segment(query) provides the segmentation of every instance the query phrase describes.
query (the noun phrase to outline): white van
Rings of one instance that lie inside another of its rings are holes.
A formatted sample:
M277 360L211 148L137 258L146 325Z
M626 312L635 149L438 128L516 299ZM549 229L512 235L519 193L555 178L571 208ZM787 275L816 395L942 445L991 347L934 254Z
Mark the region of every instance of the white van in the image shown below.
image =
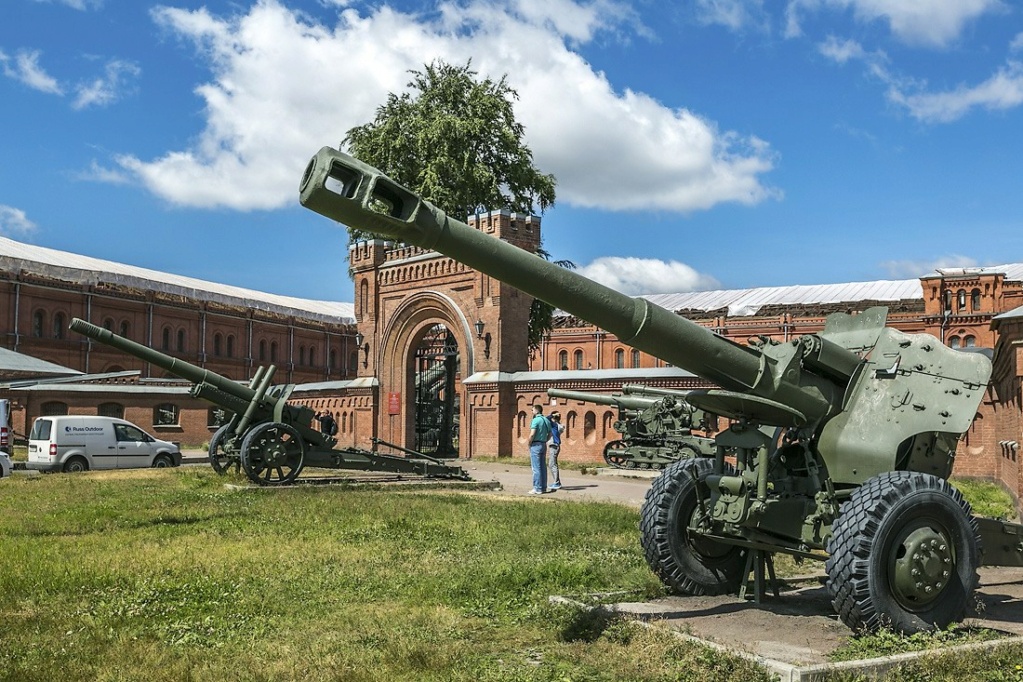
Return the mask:
M101 469L180 466L181 461L180 447L172 443L156 439L135 425L122 419L98 416L49 416L36 418L29 436L27 470L74 472Z
M12 437L12 433L10 429L10 401L7 399L0 399L0 450L9 454L13 446Z

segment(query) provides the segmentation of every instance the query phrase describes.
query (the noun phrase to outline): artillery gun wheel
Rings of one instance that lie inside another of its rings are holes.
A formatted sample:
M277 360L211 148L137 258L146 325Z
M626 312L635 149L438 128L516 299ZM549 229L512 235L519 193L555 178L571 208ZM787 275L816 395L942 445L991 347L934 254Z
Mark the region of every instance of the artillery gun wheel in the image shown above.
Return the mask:
M274 422L267 422L253 428L244 437L241 447L241 465L249 479L260 485L286 485L294 481L301 471L304 463L305 445L297 430L286 424Z
M735 592L739 589L743 576L745 561L745 550L738 546L725 544L690 535L688 527L700 514L696 479L701 480L713 471L713 460L706 458L692 458L671 463L653 483L646 495L641 512L641 542L647 563L664 584L679 593L694 595L713 595Z
M233 465L236 474L240 469L240 459L235 455L229 455L224 452L224 444L227 438L227 432L229 428L230 424L225 424L217 429L210 441L209 446L209 460L214 471L221 475L226 474L229 468Z
M943 479L919 472L893 471L874 477L859 487L842 507L832 527L832 536L828 543L827 586L834 608L843 622L857 632L889 627L905 634L944 627L965 617L970 597L977 585L980 550L980 539L971 508L960 492Z
M615 440L607 443L604 449L603 454L605 462L610 466L616 468L626 468L631 458L624 452L627 446L625 442L621 440Z

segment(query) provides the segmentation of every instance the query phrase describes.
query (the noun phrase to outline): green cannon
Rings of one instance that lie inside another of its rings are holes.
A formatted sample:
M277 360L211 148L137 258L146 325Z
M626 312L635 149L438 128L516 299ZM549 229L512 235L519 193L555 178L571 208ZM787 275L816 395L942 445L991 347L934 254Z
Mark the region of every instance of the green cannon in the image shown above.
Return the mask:
M653 387L637 384L624 384L621 391L626 395L635 395L641 397L651 397L658 396L675 398L684 406L680 409L688 409L691 428L695 430L706 431L717 431L717 416L688 404L687 398L691 390L672 389Z
M428 477L470 479L463 469L374 438L374 444L381 444L404 451L408 455L400 457L356 448L335 448L336 439L310 426L315 413L309 408L287 402L296 385L272 386L276 367L259 367L247 385L141 345L76 317L70 324L71 330L157 366L169 373L193 383L190 395L205 400L232 415L227 423L219 427L210 440L209 459L213 469L222 474L232 467L243 470L250 480L261 485L283 485L293 483L304 467L416 474Z
M713 440L693 434L693 408L678 397L673 395L653 396L591 393L551 388L546 392L552 397L618 407L618 418L613 426L622 438L607 442L603 451L604 460L609 466L626 469L661 469L683 458L698 456L712 456L715 452Z
M940 627L964 618L977 585L979 565L1023 565L1023 526L975 517L963 495L948 482L958 441L970 429L991 376L991 361L983 354L950 349L931 335L904 333L886 326L887 308L874 307L857 314L829 314L822 331L781 342L761 335L743 346L644 299L629 297L485 234L449 216L376 169L327 146L311 159L299 184L302 205L353 228L439 252L612 333L623 342L713 383L720 388L688 392L688 404L731 420L715 437L715 457L683 459L665 469L650 487L642 506L640 540L649 566L668 587L685 594L744 593L752 575L757 599L764 589L764 569L775 552L824 561L832 603L842 621L855 630L873 630L886 623L905 633Z

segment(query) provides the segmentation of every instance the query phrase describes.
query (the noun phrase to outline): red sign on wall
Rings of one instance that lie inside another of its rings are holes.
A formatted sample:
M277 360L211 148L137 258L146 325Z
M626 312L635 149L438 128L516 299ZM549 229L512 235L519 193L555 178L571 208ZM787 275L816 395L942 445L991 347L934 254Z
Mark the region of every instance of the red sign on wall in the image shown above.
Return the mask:
M388 415L399 415L401 412L401 396L400 392L388 392Z

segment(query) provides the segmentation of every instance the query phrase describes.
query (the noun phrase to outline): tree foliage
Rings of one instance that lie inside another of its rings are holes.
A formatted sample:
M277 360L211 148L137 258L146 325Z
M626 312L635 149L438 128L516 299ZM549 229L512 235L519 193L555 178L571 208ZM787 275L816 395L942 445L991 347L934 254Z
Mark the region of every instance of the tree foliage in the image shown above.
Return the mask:
M341 145L356 157L376 167L453 217L461 219L484 210L502 209L529 214L541 214L555 203L555 176L542 173L533 165L532 152L523 142L524 128L514 117L513 102L519 97L503 77L495 82L489 78L479 79L470 62L461 67L437 61L425 65L423 71L413 71L408 91L400 95L389 94L386 103L379 107L372 122L349 129ZM531 306L528 341L530 352L536 352L543 337L551 331L553 307L536 299ZM351 241L369 236L350 229ZM570 261L556 261L560 266L575 267ZM540 247L537 254L549 260L549 255Z
M354 156L381 169L393 179L415 191L442 210L460 219L482 210L503 209L530 214L541 213L554 204L556 180L552 175L542 173L533 165L532 152L523 142L524 128L514 117L513 102L518 96L503 77L496 82L488 78L478 80L469 62L462 67L435 61L425 66L423 71L413 71L408 92L399 95L389 94L386 103L378 108L373 122L350 129L342 143Z

